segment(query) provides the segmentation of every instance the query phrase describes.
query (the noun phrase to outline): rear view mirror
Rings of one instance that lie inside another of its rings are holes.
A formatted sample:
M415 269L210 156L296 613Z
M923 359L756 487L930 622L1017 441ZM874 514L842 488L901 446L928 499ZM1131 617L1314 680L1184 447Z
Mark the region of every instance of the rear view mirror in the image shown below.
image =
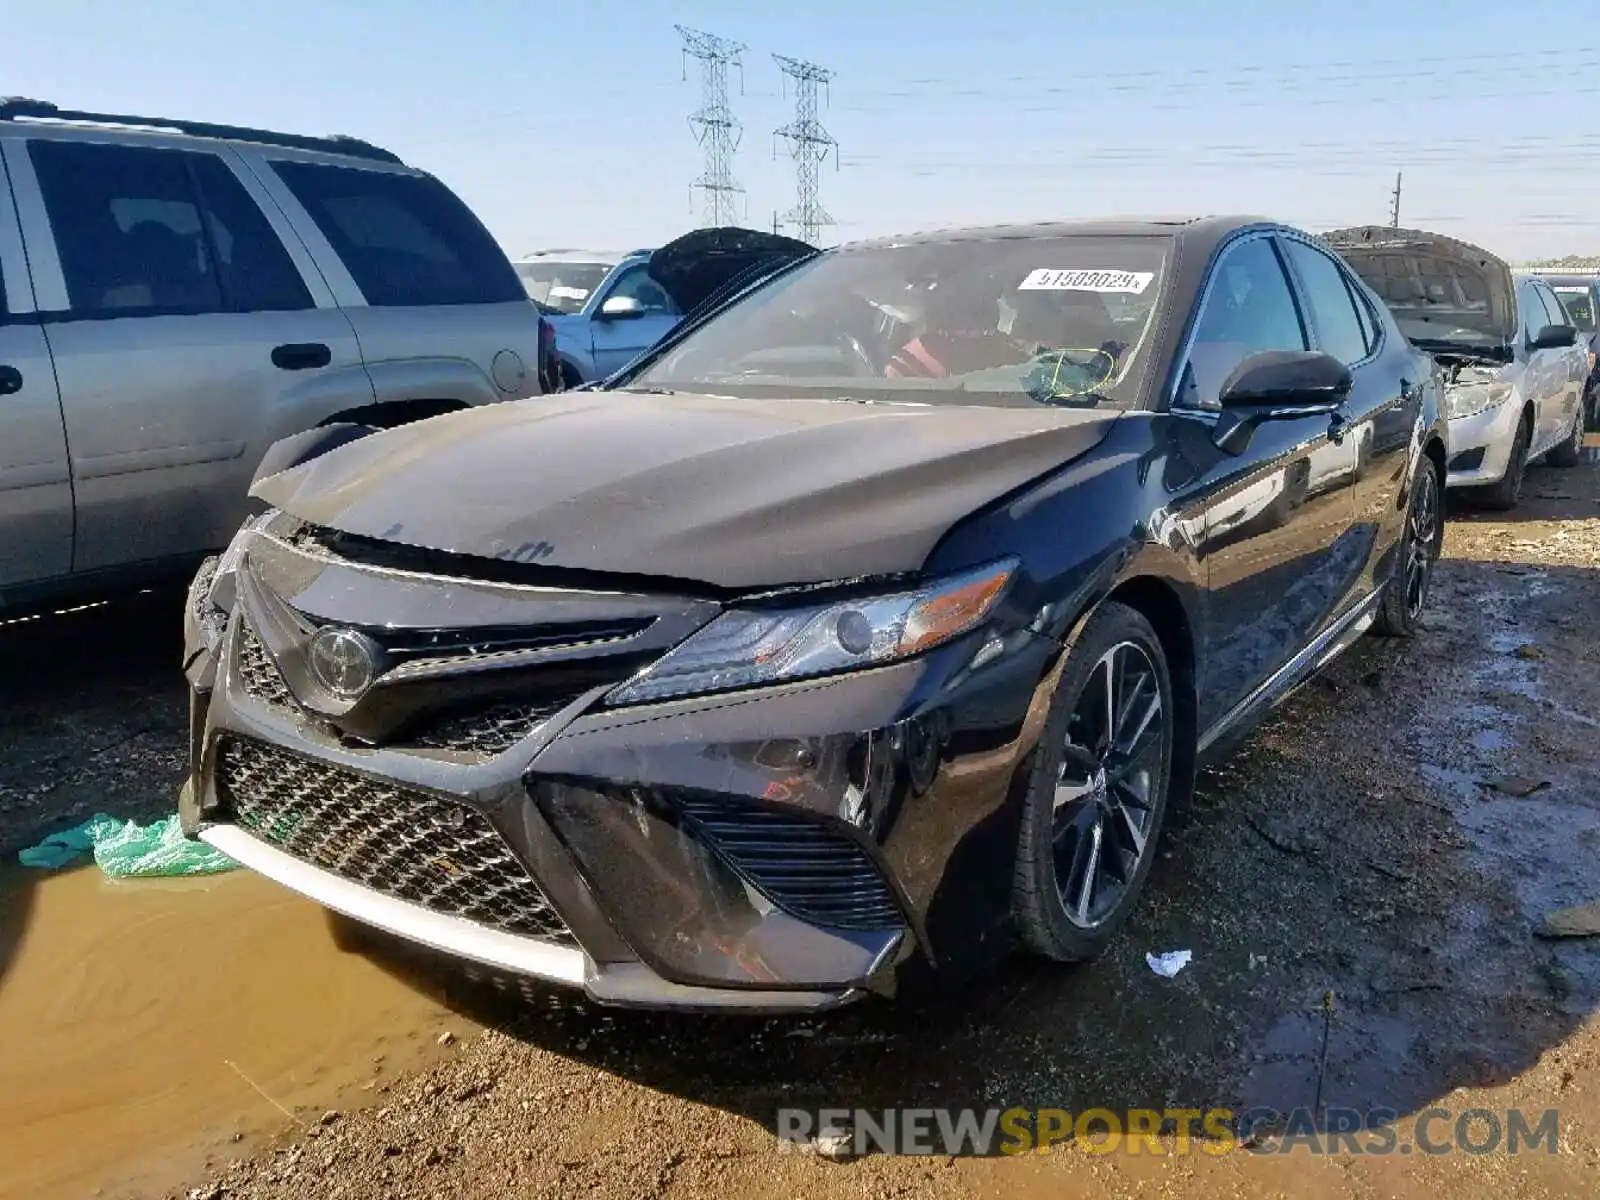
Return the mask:
M1354 385L1351 373L1343 362L1325 353L1314 351L1262 351L1244 358L1225 381L1218 396L1222 412L1214 432L1214 443L1227 454L1242 454L1250 443L1255 426L1265 421L1287 420L1335 413Z
M607 320L622 320L642 317L646 311L642 303L633 296L613 296L604 301L599 311L600 318Z
M1258 419L1295 417L1335 409L1351 391L1352 377L1347 365L1330 355L1315 351L1264 351L1245 357L1222 385L1219 398L1223 409L1261 409Z
M1577 330L1572 325L1546 325L1529 341L1529 350L1569 347L1576 343Z

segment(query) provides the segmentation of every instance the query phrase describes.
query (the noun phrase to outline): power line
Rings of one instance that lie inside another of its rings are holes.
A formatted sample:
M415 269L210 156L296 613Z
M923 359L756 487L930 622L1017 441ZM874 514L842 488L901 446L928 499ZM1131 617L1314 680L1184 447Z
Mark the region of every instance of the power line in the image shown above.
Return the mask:
M797 194L796 206L783 218L796 227L800 240L820 245L822 230L835 222L820 201L818 187L818 167L832 149L838 165L838 143L818 120L818 91L833 78L834 72L816 64L774 54L774 58L784 75L795 82L795 115L790 123L774 131L775 147L777 138L788 140L795 165Z
M1449 77L1476 84L1488 72L1526 77L1530 72L1544 73L1593 67L1600 46L1573 46L1533 51L1340 60L1225 66L1212 65L1180 69L1117 70L1094 73L1074 70L1070 77L1073 85L1089 85L1097 91L1147 91L1152 86L1188 92L1198 84L1242 87L1258 86L1267 81L1348 82L1410 81L1420 78ZM853 94L864 97L907 98L924 88L943 94L974 94L971 75L915 77L892 87L852 89ZM1028 85L1046 82L1048 92L1070 92L1059 72L1040 74L989 75L984 90L993 90L996 84Z
M702 100L700 108L689 119L705 155L704 173L691 185L704 193L704 225L716 227L734 224L738 218L736 198L745 192L732 175L732 158L742 138L742 125L733 114L728 99L727 77L729 66L739 67L742 85L742 54L747 47L715 35L674 25L683 42L684 78L687 79L687 60L695 57L700 63Z

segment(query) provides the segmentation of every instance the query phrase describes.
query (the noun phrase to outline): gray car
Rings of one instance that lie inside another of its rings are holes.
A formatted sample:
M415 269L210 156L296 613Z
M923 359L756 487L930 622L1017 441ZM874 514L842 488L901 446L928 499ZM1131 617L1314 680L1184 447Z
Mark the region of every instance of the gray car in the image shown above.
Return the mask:
M1501 510L1513 508L1520 498L1526 465L1542 457L1552 466L1577 466L1584 435L1582 395L1589 368L1586 346L1580 346L1570 316L1545 281L1529 278L1515 279L1505 261L1480 247L1426 231L1369 226L1326 233L1325 237L1384 301L1413 345L1430 353L1443 369L1449 448L1447 487L1464 490L1478 503Z
M538 393L539 319L505 254L475 216L442 183L378 147L347 137L314 138L190 122L59 110L40 101L0 101L0 605L165 573L227 543L247 513L247 489L268 446L292 434L335 422L386 428L444 412Z

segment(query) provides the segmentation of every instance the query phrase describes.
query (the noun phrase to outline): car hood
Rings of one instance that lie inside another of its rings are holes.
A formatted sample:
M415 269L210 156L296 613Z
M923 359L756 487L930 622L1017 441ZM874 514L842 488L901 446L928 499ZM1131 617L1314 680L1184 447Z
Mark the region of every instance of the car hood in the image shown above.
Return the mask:
M818 253L817 248L798 240L771 233L736 227L719 227L692 231L653 251L648 261L648 274L667 291L681 312L689 314L737 278L772 272L798 259Z
M1436 233L1383 226L1363 226L1329 232L1321 235L1385 302L1412 340L1426 342L1458 330L1470 331L1479 340L1504 345L1513 342L1519 326L1513 278L1509 266L1491 251Z
M943 534L971 512L1086 452L1104 437L1116 414L1102 410L865 404L820 400L752 400L692 395L648 395L595 391L481 407L383 431L256 483L252 495L309 522L352 534L426 549L554 567L695 581L726 589L748 589L917 571Z

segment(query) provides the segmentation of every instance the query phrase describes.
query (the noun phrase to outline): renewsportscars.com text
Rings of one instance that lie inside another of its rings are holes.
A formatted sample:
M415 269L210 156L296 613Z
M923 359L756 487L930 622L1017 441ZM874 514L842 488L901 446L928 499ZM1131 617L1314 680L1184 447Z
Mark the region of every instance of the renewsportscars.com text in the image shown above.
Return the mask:
M1053 1146L1070 1142L1086 1152L1161 1155L1224 1155L1240 1150L1257 1154L1436 1155L1559 1152L1559 1110L1426 1109L1404 1119L1397 1110L1328 1107L1317 1113L1305 1108L1285 1112L1269 1109L1088 1109L1076 1112L1055 1108L906 1108L890 1109L779 1109L776 1128L780 1149L807 1146L820 1137L845 1142L855 1155L992 1155L1048 1151Z

